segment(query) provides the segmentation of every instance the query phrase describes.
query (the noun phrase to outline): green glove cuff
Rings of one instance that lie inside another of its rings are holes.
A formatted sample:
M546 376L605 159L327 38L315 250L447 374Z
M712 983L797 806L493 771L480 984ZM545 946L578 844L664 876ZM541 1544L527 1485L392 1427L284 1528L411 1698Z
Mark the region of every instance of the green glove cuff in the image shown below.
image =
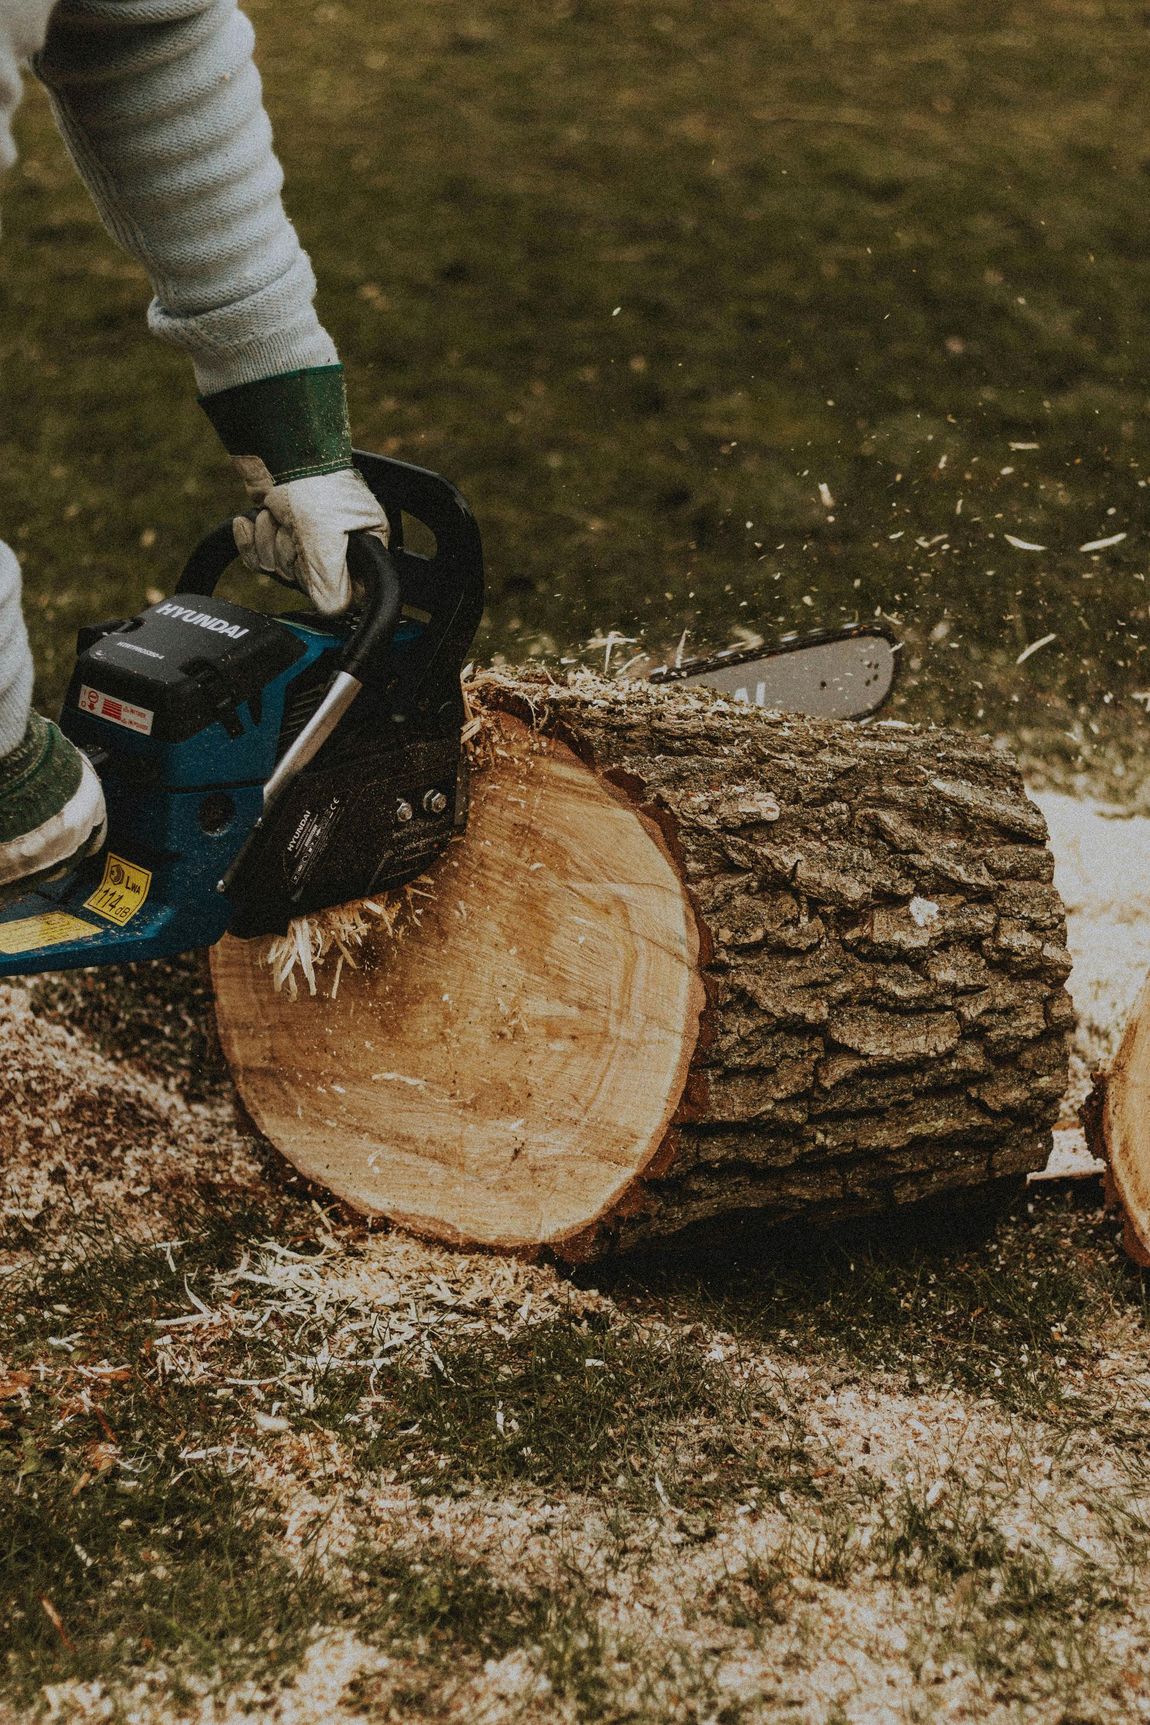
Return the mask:
M352 466L352 450L343 367L339 364L284 373L198 398L228 453L234 457L257 457L266 465L276 483L342 470Z

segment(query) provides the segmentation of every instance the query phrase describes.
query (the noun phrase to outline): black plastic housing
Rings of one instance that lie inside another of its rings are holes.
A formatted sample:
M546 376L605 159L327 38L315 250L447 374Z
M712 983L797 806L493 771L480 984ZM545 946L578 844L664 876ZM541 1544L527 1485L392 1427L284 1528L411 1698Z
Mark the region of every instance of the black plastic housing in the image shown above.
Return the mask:
M359 604L349 615L342 647L322 657L324 673L343 670L364 685L331 737L266 810L223 884L233 906L229 931L243 938L282 932L294 917L404 884L423 872L467 822L467 771L459 737L465 711L460 683L461 667L482 613L484 588L481 540L474 518L456 488L429 471L358 451L355 464L389 517L390 543L386 550L374 536L354 534L349 545L349 567ZM226 604L215 597L217 583L236 556L230 522L203 539L185 568L176 602L226 614ZM287 693L276 758L296 739L323 699L325 674L311 669ZM430 557L406 548L402 534L405 513L429 528L436 544Z
M232 729L240 705L256 703L263 689L305 653L298 637L277 620L223 600L190 603L179 595L150 606L135 618L83 632L80 651L65 705L99 713L94 696L126 704L140 715L129 727L166 742L183 742L217 719Z

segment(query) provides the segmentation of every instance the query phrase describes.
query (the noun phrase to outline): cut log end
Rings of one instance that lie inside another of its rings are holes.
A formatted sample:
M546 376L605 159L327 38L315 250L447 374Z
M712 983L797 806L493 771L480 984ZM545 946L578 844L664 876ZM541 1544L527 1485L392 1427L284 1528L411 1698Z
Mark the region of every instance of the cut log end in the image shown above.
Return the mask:
M1107 1165L1107 1199L1122 1210L1124 1248L1136 1264L1150 1268L1150 984L1148 980L1134 1008L1110 1071L1100 1075L1081 1112L1089 1149Z
M436 866L420 920L402 939L374 939L333 999L277 995L258 943L223 942L212 957L222 1040L250 1116L300 1170L357 1208L443 1239L575 1258L645 1244L746 1212L770 1221L837 1220L991 1186L1044 1164L1066 1077L1065 927L1040 814L1027 801L1015 767L988 744L943 733L770 718L678 689L654 691L581 679L565 687L500 677L483 692L493 729L492 762L476 776L469 831Z
M694 912L658 826L559 742L542 748L524 721L503 713L493 720L492 764L476 778L469 837L437 867L418 925L403 938L373 940L355 971L343 970L337 996L293 999L273 987L261 942L225 941L212 958L224 1045L253 1119L306 1176L332 1189L353 1206L447 1239L515 1248L570 1240L620 1204L630 1184L658 1157L686 1083L705 1001Z

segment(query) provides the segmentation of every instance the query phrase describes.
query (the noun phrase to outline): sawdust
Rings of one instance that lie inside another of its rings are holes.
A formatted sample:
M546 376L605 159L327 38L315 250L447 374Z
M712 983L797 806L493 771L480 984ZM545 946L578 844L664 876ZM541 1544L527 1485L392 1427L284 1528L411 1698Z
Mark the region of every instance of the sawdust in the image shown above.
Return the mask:
M1121 1486L1124 1518L1146 1517L1146 1492L1131 1491L1092 1431L1073 1443L1038 1423L1025 1430L997 1409L953 1395L909 1394L892 1380L817 1370L767 1347L753 1355L718 1331L711 1346L738 1356L744 1378L769 1383L806 1427L820 1493L778 1493L764 1502L732 1502L702 1530L671 1500L635 1523L621 1540L611 1506L573 1493L429 1497L393 1480L363 1480L330 1455L322 1492L314 1489L316 1453L284 1446L267 1483L296 1503L291 1539L313 1551L318 1530L333 1561L365 1528L395 1551L448 1553L512 1588L548 1587L565 1574L586 1591L598 1631L616 1650L612 1716L690 1725L707 1718L794 1719L802 1725L925 1717L1055 1725L1068 1717L1058 1682L1020 1707L965 1653L973 1566L938 1592L913 1572L890 1574L900 1504L922 1504L945 1537L975 1502L1011 1560L1049 1552L1054 1573L1072 1576L1078 1564L1115 1564L1116 1524L1104 1513ZM441 1676L426 1711L411 1702L411 1682L422 1675L417 1657L385 1654L348 1630L319 1629L301 1667L287 1683L243 1682L227 1695L203 1693L173 1705L161 1670L116 1698L129 1717L162 1725L235 1725L255 1717L284 1725L373 1717L575 1725L588 1716L569 1695L557 1694L530 1647ZM1116 1690L1102 1688L1084 1719L1123 1721L1150 1665L1150 1616L1137 1589L1103 1622L1097 1652L1125 1677ZM114 1718L113 1699L99 1683L65 1684L48 1691L49 1718L93 1722ZM414 1245L389 1265L386 1251L368 1273L390 1291L418 1283L420 1254L434 1277L444 1254ZM827 1527L841 1528L851 1574L835 1574ZM732 1619L728 1601L744 1595L760 1620ZM762 1600L760 1577L780 1574L778 1599ZM330 1268L357 1284L360 1272L335 1256ZM477 1290L471 1266L453 1280ZM1009 1659L1009 1618L1003 1628L1002 1657ZM838 1500L846 1519L827 1521Z
M1092 1073L1107 1066L1114 1056L1134 1002L1150 970L1150 818L1126 815L1121 810L1054 792L1030 793L1047 820L1055 863L1055 881L1068 912L1068 946L1074 966L1068 985L1079 1017L1072 1049L1067 1113L1074 1112L1089 1091Z
M270 939L263 956L277 992L285 991L292 1000L299 994L298 972L313 997L318 993L318 975L330 961L335 965L330 980L325 979L325 996L336 999L344 965L358 969L357 953L370 938L400 939L411 924L419 925L419 898L429 896L429 886L425 876L415 882L397 891L316 912L294 919L285 934Z
M157 1237L175 1221L196 1182L255 1188L263 1171L252 1141L238 1124L230 1097L225 1092L208 1102L186 1100L176 1076L167 1082L133 1064L130 1053L122 1062L103 1056L83 1034L34 1013L30 992L20 987L0 987L0 1045L5 1053L0 1074L0 1119L3 1123L3 1152L0 1156L0 1231L8 1244L22 1237L30 1250L36 1240L60 1239L69 1229L115 1215L118 1234L134 1238Z
M611 1689L611 1716L688 1723L710 1718L878 1721L913 1717L1052 1725L1068 1716L1057 1675L1022 1703L979 1665L1009 1653L1010 1619L989 1613L989 1648L978 1644L978 1569L936 1585L894 1556L907 1503L957 1542L973 1505L1001 1541L1006 1562L1073 1581L1081 1566L1116 1580L1089 1647L1111 1672L1082 1715L1100 1723L1147 1716L1150 1692L1150 1608L1140 1587L1121 1583L1150 1510L1141 1461L1107 1436L1112 1420L1136 1430L1150 1404L1150 1368L1137 1324L1107 1319L1108 1354L1067 1366L1063 1390L1093 1410L1074 1433L1010 1414L980 1397L907 1388L905 1380L707 1330L706 1356L747 1390L767 1389L780 1428L801 1432L810 1458L808 1483L728 1498L702 1518L667 1493L624 1525L609 1495L521 1486L456 1493L361 1469L334 1433L279 1432L279 1408L305 1415L318 1371L366 1365L382 1397L395 1360L434 1362L443 1349L559 1319L611 1327L633 1320L610 1296L576 1287L548 1267L454 1250L330 1221L307 1253L274 1238L257 1243L156 1330L156 1370L213 1384L223 1339L257 1337L274 1319L282 1341L279 1374L262 1389L263 1437L234 1458L287 1513L282 1545L290 1559L320 1552L334 1571L364 1538L416 1555L433 1551L478 1564L508 1588L582 1588ZM118 1237L175 1237L193 1183L257 1192L267 1172L222 1082L206 1084L143 1058L142 1048L111 1059L81 1030L34 1012L28 990L0 988L2 1269L105 1219ZM572 1693L560 1693L530 1647L438 1675L426 1709L410 1697L429 1678L416 1655L383 1651L348 1625L322 1624L292 1676L238 1682L226 1695L187 1680L179 1703L161 1662L117 1692L98 1680L55 1684L42 1693L47 1718L86 1724L127 1717L147 1725L319 1725L364 1717L571 1725L588 1716ZM1044 794L1076 968L1070 983L1082 1020L1074 1055L1072 1103L1115 1043L1150 960L1149 822L1120 820L1090 804ZM762 1577L777 1570L783 1579L764 1605ZM658 1334L682 1328L664 1316L643 1320ZM1024 1644L1018 1659L1046 1659Z
M205 1693L207 1685L193 1677L181 1676L181 1685L190 1699L175 1704L170 1697L170 1674L161 1667L112 1698L101 1682L67 1682L44 1687L47 1721L68 1721L70 1725L104 1725L118 1720L147 1721L152 1725L235 1725L258 1718L272 1725L319 1725L328 1720L364 1718L354 1699L354 1686L385 1673L394 1662L349 1632L330 1631L318 1634L307 1650L298 1673L289 1685L244 1680L228 1695Z
M574 1287L551 1267L453 1250L393 1234L356 1239L352 1248L334 1232L324 1233L315 1249L302 1254L272 1239L245 1250L237 1267L214 1277L208 1298L189 1309L185 1322L156 1339L165 1372L193 1375L202 1332L212 1331L242 1338L258 1336L273 1317L286 1335L306 1338L298 1353L285 1341L279 1373L265 1382L285 1404L310 1407L319 1362L327 1372L359 1367L384 1376L395 1360L437 1362L439 1347L493 1332L503 1337L552 1317L580 1318L612 1307L597 1294ZM311 1339L323 1335L323 1361L318 1362Z

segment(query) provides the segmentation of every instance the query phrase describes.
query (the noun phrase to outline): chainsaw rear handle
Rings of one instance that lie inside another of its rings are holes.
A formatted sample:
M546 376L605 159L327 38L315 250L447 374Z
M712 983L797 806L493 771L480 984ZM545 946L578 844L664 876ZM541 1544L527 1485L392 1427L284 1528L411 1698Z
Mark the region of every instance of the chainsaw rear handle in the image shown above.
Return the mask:
M347 565L352 584L362 596L354 618L354 626L340 658L340 668L361 683L384 679L390 646L400 616L401 594L399 577L389 552L375 532L358 530L348 536ZM176 593L212 597L221 577L238 557L232 521L214 528L195 548L181 576ZM297 591L293 585L277 574L274 578ZM255 519L254 510L246 518Z
M450 482L430 470L359 450L353 452L353 463L388 517L390 531L389 555L392 573L398 575L403 604L427 613L428 623L420 640L405 651L397 670L405 702L414 708L435 710L449 685L457 684L459 671L482 616L484 593L482 546L478 526L465 500ZM237 554L230 520L207 535L189 556L177 592L210 596ZM430 557L408 550L402 541L404 513L422 523L435 538L435 551ZM355 578L358 574L351 548L355 535L349 540L349 569ZM368 624L368 638L379 642L378 624Z

